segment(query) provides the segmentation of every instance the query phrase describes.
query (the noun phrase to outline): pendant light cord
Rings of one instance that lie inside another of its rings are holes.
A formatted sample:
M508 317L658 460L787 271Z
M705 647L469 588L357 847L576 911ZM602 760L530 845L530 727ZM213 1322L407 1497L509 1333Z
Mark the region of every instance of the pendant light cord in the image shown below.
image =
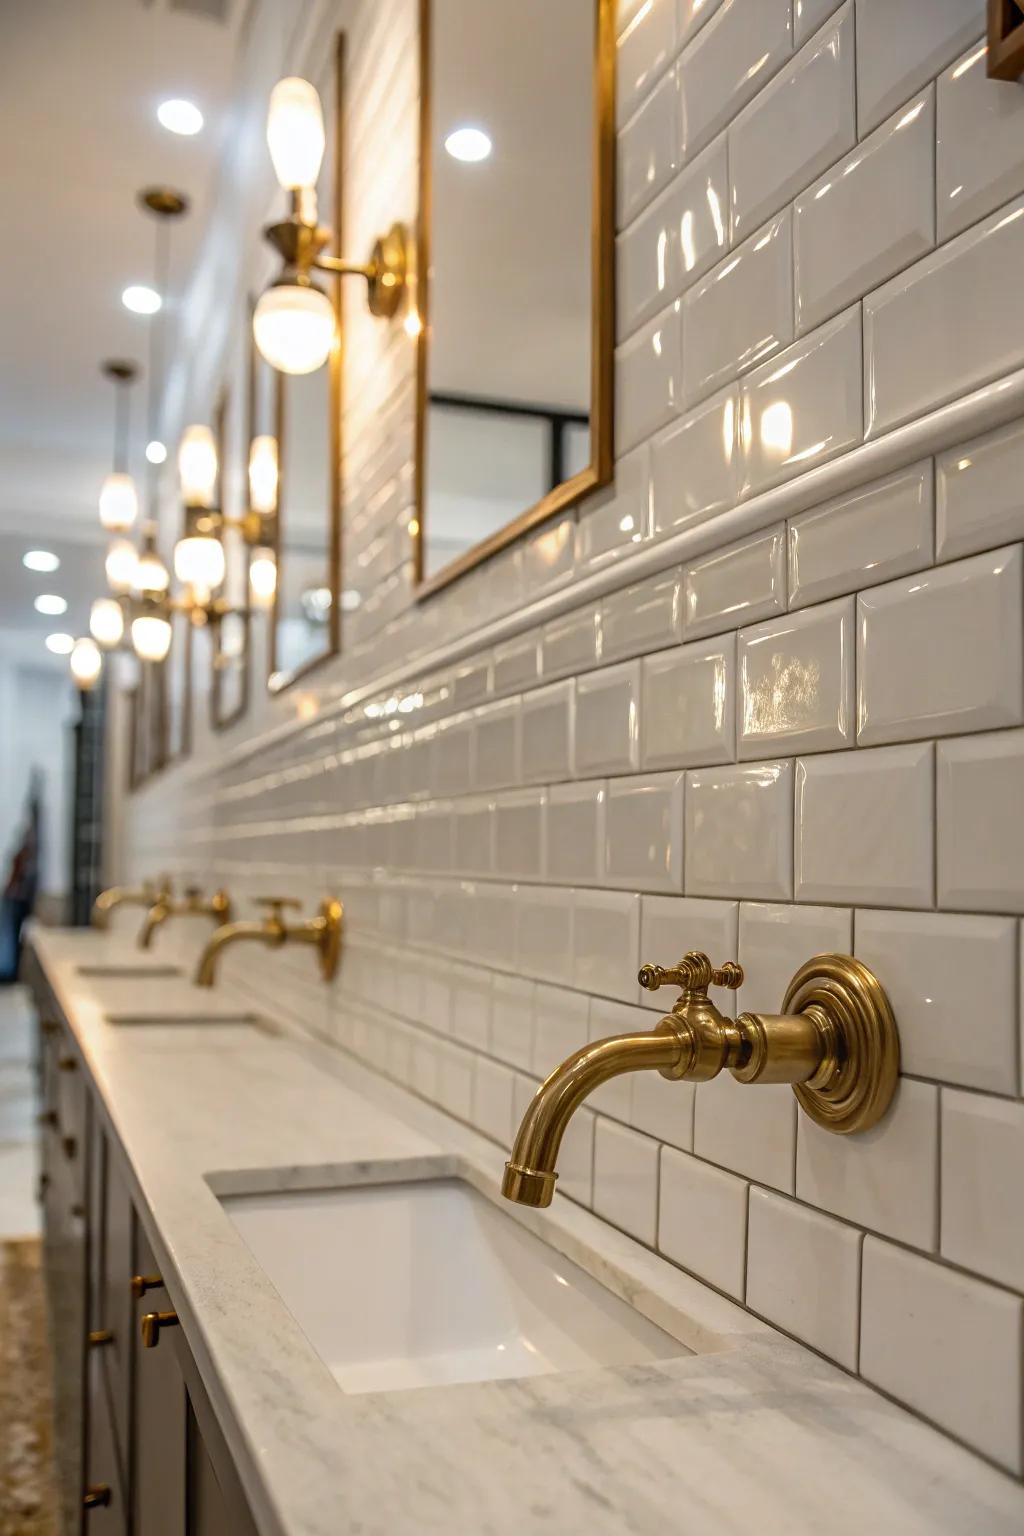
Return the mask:
M152 442L159 437L160 408L159 387L162 382L167 301L167 284L169 272L170 237L170 219L156 217L154 263L154 286L162 301L158 314L150 321L147 427L148 442ZM155 525L157 518L158 466L147 461L148 466L147 485L148 514L150 522Z

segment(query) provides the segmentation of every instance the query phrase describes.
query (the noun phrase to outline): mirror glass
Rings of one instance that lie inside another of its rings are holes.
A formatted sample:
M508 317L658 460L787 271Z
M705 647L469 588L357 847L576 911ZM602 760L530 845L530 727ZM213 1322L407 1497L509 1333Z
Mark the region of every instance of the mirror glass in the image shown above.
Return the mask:
M272 630L269 687L277 692L338 651L340 639L339 596L340 538L340 412L341 352L338 335L326 366L306 375L276 374L276 429L279 465L277 536L277 586ZM332 228L331 255L340 253L340 86L343 70L343 40L339 37L331 77L317 83L321 95L326 131L326 147L317 189L320 222ZM339 284L322 278L338 314Z
M190 754L192 742L192 665L193 627L187 615L179 612L172 615L172 635L170 649L165 663L164 702L166 718L166 746L168 763L177 761Z
M429 588L451 578L610 477L613 256L611 89L613 54L610 5L596 0L422 0L422 119L419 293L421 365L418 421L419 577Z

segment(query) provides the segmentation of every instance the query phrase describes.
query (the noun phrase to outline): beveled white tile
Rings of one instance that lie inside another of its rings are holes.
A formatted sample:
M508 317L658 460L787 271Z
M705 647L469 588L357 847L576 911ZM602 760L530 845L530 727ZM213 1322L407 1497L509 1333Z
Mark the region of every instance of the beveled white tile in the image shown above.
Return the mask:
M857 1369L859 1338L859 1304L862 1233L849 1226L756 1187L750 1193L746 1278L746 1306L852 1371Z
M682 627L681 576L679 570L671 570L616 592L603 599L601 615L602 639L602 659L607 662L667 646L680 639Z
M491 674L491 657L484 653L456 666L451 675L451 703L453 707L461 709L484 698L490 690Z
M639 744L640 663L635 661L604 669L580 678L576 681L575 772L579 777L610 773L635 771L638 766Z
M672 58L676 41L675 16L675 0L651 0L638 9L618 36L616 52L616 112L619 125L624 124L645 98Z
M976 43L940 76L937 83L937 175L936 198L939 238L945 240L1024 191L1024 160L1020 152L1024 127L1024 100L1018 82L988 78L986 66L987 47L984 41Z
M682 394L673 396L676 406L693 404L789 343L793 337L793 300L791 216L788 208L771 220L684 294L682 304L685 344L682 349Z
M571 775L573 755L574 687L572 679L530 691L523 697L521 707L521 770L523 783L531 783L565 780Z
M873 437L1020 366L1024 359L1024 293L1015 278L1024 264L1024 202L1019 202L983 221L892 280L864 300L865 388L866 436Z
M492 985L491 1049L500 1060L525 1070L532 1068L535 983L519 976L506 976L495 974Z
M579 573L613 563L632 552L636 545L650 537L650 447L646 442L616 463L614 485L590 499L580 509L576 538L576 566Z
M451 1034L464 1044L485 1051L489 1046L491 1007L491 972L481 967L453 963L450 968L452 988Z
M779 1012L792 977L811 956L824 953L851 954L853 942L852 915L848 908L805 906L744 902L739 905L738 949L736 953L744 972L743 984L735 996L736 1011Z
M642 899L641 928L641 962L671 966L690 950L705 951L715 966L721 966L725 961L738 958L737 918L738 904L732 901L685 897L645 895ZM663 1015L674 1000L672 990L663 988L654 993L638 988L638 1001L646 1008ZM708 995L725 1016L732 1017L736 1011L736 992L730 989L711 986Z
M571 612L544 625L542 637L542 676L552 678L594 667L599 657L598 643L600 634L600 604L596 603Z
M541 1081L563 1060L587 1043L588 1029L589 999L580 993L558 986L551 986L538 983L534 996L534 1047L532 1071Z
M514 698L483 706L475 711L473 725L473 786L477 791L517 784L520 780L520 698Z
M863 435L863 410L861 320L858 305L810 334L740 381L740 437L743 453L745 492L755 493L818 464L859 443Z
M936 552L938 559L949 559L1024 537L1024 424L1017 422L962 444L936 457Z
M695 641L642 659L641 760L644 769L695 766L732 761L735 751L735 636L730 634L710 641Z
M809 330L931 249L934 242L934 96L930 87L892 117L797 198L794 209L795 308L797 333Z
M653 537L663 536L702 523L733 506L739 498L742 476L738 436L739 396L737 385L730 385L722 392L708 399L655 437L651 443L651 492Z
M792 894L793 846L793 763L776 761L735 767L697 769L688 773L685 798L684 887L687 895L732 896L787 900Z
M627 893L576 889L574 896L574 940L575 950L574 985L581 990L633 1003L636 999L639 943L640 896Z
M720 4L722 0L677 0L677 45L681 47L690 42L697 32L711 17Z
M514 936L516 931L517 894L514 886L485 881L477 884L464 881L460 887L464 908L462 931L462 950L469 958L501 969L513 969L515 962Z
M1020 546L1011 546L874 588L857 599L858 741L869 744L1019 724L1024 720L1024 610L1022 606L1022 563Z
M725 0L679 57L683 153L688 159L715 135L764 85L789 55L792 40L790 0L759 0L756 6L745 5L742 0Z
M903 1077L888 1114L874 1127L855 1136L839 1136L818 1126L805 1115L798 1116L796 1195L802 1200L865 1227L922 1249L935 1250L938 1238L938 1090L936 1086Z
M462 798L455 804L453 814L453 866L457 871L468 874L486 874L492 871L494 862L493 845L493 804L487 797L473 798Z
M864 1378L1017 1475L1021 1473L1022 1346L1024 1342L1024 1300L870 1236L865 1239L862 1271L860 1371Z
M941 742L937 745L937 864L938 904L942 907L975 911L1024 912L1024 819L1021 815L1021 787L1024 782L1024 731L1020 729Z
M676 1263L740 1301L744 1298L748 1185L744 1181L671 1147L662 1148L658 1233L658 1250Z
M620 229L628 225L636 216L668 183L680 165L679 148L681 110L677 69L673 66L660 80L629 123L617 134L617 222Z
M789 607L798 608L928 566L933 558L933 479L931 463L927 459L796 517L789 522Z
M756 1089L736 1081L728 1071L696 1087L694 1121L694 1151L698 1156L788 1193L793 1194L797 1107L792 1091L787 1085L758 1085Z
M617 336L620 341L676 297L682 289L701 276L724 252L728 243L728 184L726 176L726 144L724 134L676 177L647 210L618 237L616 249L617 301Z
M621 1002L602 998L593 998L590 1003L588 1040L592 1042L627 1033L646 1032L650 1027L650 1017L637 1008ZM588 1101L594 1109L625 1124L630 1124L633 1090L639 1074L625 1073L606 1082L588 1096Z
M572 931L573 925L571 892L563 889L548 889L538 886L521 886L519 890L517 955L519 967L523 974L542 981L570 985L572 980L573 948Z
M1024 1290L1024 1224L1020 1219L1021 1191L1024 1186L1024 1104L972 1093L942 1090L942 1154L941 1253L951 1261L1019 1291Z
M854 734L854 599L850 596L740 630L737 639L738 695L738 751L741 759L788 752L829 750L852 746Z
M848 0L835 18L819 31L732 122L728 131L731 223L733 240L741 239L856 143L853 4Z
M573 573L575 550L575 517L571 512L554 522L546 525L528 537L521 547L524 592L532 595L562 584L569 580ZM497 582L499 591L504 591L504 582ZM514 606L505 601L504 607Z
M679 891L682 885L684 776L680 771L627 778L614 778L609 781L605 825L604 877L608 884L640 891L667 890Z
M429 802L417 808L414 826L414 856L416 869L428 871L445 871L451 868L453 847L453 819L451 802Z
M695 559L684 569L684 635L688 640L766 618L786 610L786 527L780 524L764 533L753 536L727 548Z
M465 794L471 786L471 754L473 730L473 717L465 712L439 722L434 734L431 767L430 790L433 795L440 797Z
M1012 918L860 909L855 916L855 954L876 973L887 991L900 1028L901 1068L908 1074L1004 1093L1015 1093L1017 1084L1017 1035L1014 1000L1016 992L1017 944L1016 923Z
M500 794L494 800L494 868L497 875L505 879L539 880L543 870L543 831L546 796L540 789Z
M603 1218L651 1247L655 1241L657 1222L659 1144L652 1139L600 1116L595 1126L593 1209Z
M828 18L842 0L794 0L793 14L794 46L801 47Z
M671 421L681 407L682 367L680 350L681 301L677 300L617 349L615 364L615 415L617 444L625 452Z
M798 761L796 774L795 895L797 900L925 907L932 904L934 847L932 747L927 743L817 756Z
M532 630L495 648L493 660L492 682L495 694L506 694L534 684L540 675L540 634Z
M565 885L599 883L603 866L604 826L607 787L604 781L555 785L548 791L546 837L546 879Z
M974 0L929 0L927 22L923 27L919 0L857 0L856 11L858 122L860 135L867 133L935 75L979 34L984 19Z
M474 1071L476 1058L474 1053L457 1046L441 1042L437 1048L437 1099L441 1106L453 1117L468 1123L472 1114Z
M514 1075L510 1069L481 1056L476 1063L473 1097L472 1122L478 1130L498 1143L506 1151L510 1148L512 1139L512 1111Z

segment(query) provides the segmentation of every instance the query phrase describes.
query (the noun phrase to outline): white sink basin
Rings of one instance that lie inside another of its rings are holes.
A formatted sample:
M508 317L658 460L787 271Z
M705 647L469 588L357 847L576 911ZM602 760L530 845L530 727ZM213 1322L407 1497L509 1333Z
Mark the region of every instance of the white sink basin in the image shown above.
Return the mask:
M598 1365L627 1365L683 1355L691 1352L460 1180L438 1179L418 1182L221 1198L232 1220L308 1338L344 1390L353 1393L531 1376Z

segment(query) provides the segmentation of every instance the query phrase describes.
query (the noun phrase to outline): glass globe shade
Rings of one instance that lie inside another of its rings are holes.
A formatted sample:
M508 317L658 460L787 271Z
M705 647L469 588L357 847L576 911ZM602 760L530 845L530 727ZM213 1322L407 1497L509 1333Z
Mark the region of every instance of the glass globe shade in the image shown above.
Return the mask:
M131 641L136 654L142 661L159 662L166 657L170 648L172 629L170 622L165 618L153 615L142 615L133 619L131 626Z
M155 551L146 551L140 555L137 562L133 586L136 592L165 592L170 586L170 576L166 564Z
M138 559L138 554L134 545L127 539L117 539L110 544L105 561L105 570L108 582L112 590L119 593L127 593L133 587Z
M124 615L120 604L114 598L99 598L91 604L89 627L94 640L104 647L113 647L119 644L124 634Z
M252 600L255 606L266 609L271 606L275 597L277 582L277 570L275 551L266 547L259 547L253 550L249 570L249 581Z
M289 374L300 375L315 371L325 363L330 353L335 333L335 317L333 305L327 295L315 287L284 284L269 288L259 299L253 315L254 338L261 354L272 367Z
M250 509L265 516L274 513L277 507L279 474L277 441L275 437L265 434L254 437L250 445L248 472Z
M77 639L70 654L70 667L73 678L78 687L84 691L91 689L98 680L102 670L102 655L95 640L88 637Z
M138 516L138 500L135 485L130 474L115 471L105 478L99 496L99 513L102 526L110 532L125 531L133 526Z
M213 504L218 472L218 460L216 444L211 430L207 425L195 424L186 428L179 445L178 466L182 498L187 506L209 507Z
M192 535L179 540L174 551L174 569L178 580L199 592L210 592L224 581L226 564L223 546L218 538L208 535Z
M278 82L271 93L267 124L267 141L275 173L281 186L286 190L312 187L317 180L325 148L325 130L320 98L314 86L307 80L297 77L287 77Z

